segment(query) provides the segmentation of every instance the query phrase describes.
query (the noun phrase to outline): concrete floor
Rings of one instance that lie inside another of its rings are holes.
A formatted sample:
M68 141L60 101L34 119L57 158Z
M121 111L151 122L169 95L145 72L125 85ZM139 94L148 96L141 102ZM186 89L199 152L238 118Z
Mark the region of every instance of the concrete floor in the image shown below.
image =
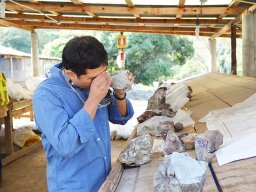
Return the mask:
M0 192L47 192L46 173L46 158L44 152L42 148L40 148L22 157L7 165L3 167L3 178L2 185L0 188ZM124 145L126 141L121 140L119 141L112 141L112 163L115 162Z

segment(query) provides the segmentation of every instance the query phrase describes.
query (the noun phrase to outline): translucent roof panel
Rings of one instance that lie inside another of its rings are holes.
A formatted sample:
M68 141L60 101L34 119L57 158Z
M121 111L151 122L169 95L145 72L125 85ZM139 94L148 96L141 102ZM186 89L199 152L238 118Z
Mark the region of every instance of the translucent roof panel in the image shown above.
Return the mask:
M162 5L166 5L177 6L179 4L179 0L132 0L133 4L136 5L157 5L155 6L160 5L158 6Z
M204 2L203 5L228 5L233 1L231 0L207 0L205 4ZM201 5L201 1L199 0L186 0L185 3L185 5Z

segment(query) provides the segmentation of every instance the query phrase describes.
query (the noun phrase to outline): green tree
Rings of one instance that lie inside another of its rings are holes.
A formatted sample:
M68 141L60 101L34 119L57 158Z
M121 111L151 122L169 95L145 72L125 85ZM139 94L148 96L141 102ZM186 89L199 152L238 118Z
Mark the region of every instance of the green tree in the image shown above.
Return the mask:
M147 85L152 84L153 81L159 81L166 80L168 77L173 76L174 72L172 69L172 66L177 65L181 65L185 64L187 58L193 57L194 52L193 43L187 39L183 37L176 36L170 35L156 35L148 34L128 33L127 36L128 45L125 50L126 56L126 69L129 69L136 77L136 83L142 83ZM109 67L112 69L117 69L116 60L117 55L118 51L116 47L116 36L119 34L109 33L103 33L103 34L101 39L107 50L109 55Z

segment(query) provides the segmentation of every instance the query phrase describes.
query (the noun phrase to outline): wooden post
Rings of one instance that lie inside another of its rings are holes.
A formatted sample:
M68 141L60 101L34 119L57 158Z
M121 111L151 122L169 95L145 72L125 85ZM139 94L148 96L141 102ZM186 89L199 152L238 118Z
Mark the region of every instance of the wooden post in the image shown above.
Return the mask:
M233 25L231 27L231 74L236 75L237 75L237 67L236 52L236 27L237 26Z
M209 43L211 58L211 68L210 72L217 72L216 59L216 39L210 40L212 39L209 39Z
M11 112L11 109L8 109L7 114L8 115L4 118L5 130L5 151L6 155L11 155L13 152L13 124Z
M38 36L34 29L31 33L31 46L32 50L31 55L32 53L32 57L31 61L32 59L33 72L33 76L35 77L39 75L39 51Z
M242 41L243 47L242 51L243 69L243 75L246 76L252 77L256 77L256 31L256 14L251 12L247 12L249 13L244 13L242 16Z

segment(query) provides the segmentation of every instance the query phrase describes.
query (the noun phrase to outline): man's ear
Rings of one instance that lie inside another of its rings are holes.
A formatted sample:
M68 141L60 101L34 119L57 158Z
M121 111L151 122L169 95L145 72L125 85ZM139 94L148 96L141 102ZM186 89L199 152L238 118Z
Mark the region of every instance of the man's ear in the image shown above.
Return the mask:
M77 77L77 76L73 71L69 70L65 70L66 73L69 78L73 81L78 78Z

